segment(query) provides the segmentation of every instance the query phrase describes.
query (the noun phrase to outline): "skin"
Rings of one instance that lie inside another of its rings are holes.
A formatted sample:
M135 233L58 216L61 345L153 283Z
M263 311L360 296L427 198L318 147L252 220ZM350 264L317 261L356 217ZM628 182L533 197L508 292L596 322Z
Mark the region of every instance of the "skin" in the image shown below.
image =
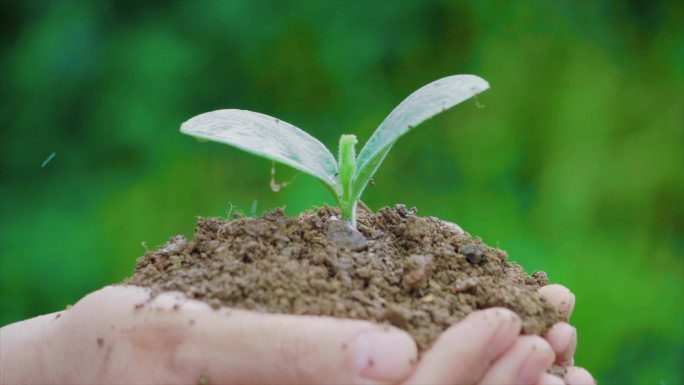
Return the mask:
M88 295L70 309L11 324L0 329L0 384L111 384L118 383L211 384L230 383L287 384L458 384L595 384L587 370L573 366L573 356L577 343L576 330L564 321L553 326L544 337L520 335L521 320L508 309L495 308L473 313L444 332L431 348L418 360L416 345L410 336L399 329L363 321L323 317L265 314L225 308L213 309L201 302L185 298L179 293L164 293L152 299L146 289L130 286L109 286ZM549 285L539 290L555 307L569 316L574 306L574 295L562 285ZM564 379L545 373L553 362L569 367Z

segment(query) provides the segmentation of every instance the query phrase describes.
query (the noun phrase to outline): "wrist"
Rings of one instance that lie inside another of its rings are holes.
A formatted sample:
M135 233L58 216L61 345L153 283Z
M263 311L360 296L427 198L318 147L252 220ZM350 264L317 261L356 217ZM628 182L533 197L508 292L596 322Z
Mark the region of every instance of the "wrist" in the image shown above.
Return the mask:
M55 367L49 364L45 358L51 354L55 346L53 342L54 327L50 322L56 320L57 315L54 313L14 323L0 328L0 385L23 383L29 383L36 384L49 382L55 378L48 372Z

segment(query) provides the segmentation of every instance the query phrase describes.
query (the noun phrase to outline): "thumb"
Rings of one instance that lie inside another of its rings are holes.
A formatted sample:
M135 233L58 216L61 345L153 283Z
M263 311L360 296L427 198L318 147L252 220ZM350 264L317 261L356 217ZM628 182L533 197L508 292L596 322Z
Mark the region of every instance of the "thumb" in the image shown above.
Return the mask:
M176 293L162 293L149 302L147 290L131 286L125 287L119 286L106 288L88 296L71 310L86 327L74 327L80 335L91 333L93 339L111 341L112 347L105 346L103 350L108 352L106 373L113 375L112 380L121 381L123 374L133 382L193 383L320 384L324 383L369 384L398 382L409 374L417 357L416 344L408 334L395 328L362 321L326 317L265 314L248 311L222 308L215 311L203 302L187 299ZM103 325L102 330L87 332L92 325ZM114 371L114 368L127 368L123 373ZM110 327L111 322L120 326L114 329ZM88 359L97 359L95 354Z

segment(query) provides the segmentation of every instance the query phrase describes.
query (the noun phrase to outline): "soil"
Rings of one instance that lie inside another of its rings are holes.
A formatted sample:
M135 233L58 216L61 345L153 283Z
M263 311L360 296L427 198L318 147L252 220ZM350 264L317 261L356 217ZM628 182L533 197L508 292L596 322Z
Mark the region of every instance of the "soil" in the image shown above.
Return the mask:
M538 288L549 283L544 272L529 275L518 265L508 261L506 252L490 246L464 232L456 225L430 217L417 217L415 210L399 205L373 213L366 209L358 209L358 232L339 219L339 210L327 206L306 212L297 217L286 217L280 208L257 218L238 218L227 220L200 217L194 238L188 242L184 236L175 236L162 247L139 258L134 273L125 283L151 288L154 293L171 290L184 292L188 297L204 301L216 308L223 306L273 313L317 315L363 319L392 324L411 333L422 352L449 326L476 310L500 306L513 310L523 319L523 333L540 335L563 317L536 292Z

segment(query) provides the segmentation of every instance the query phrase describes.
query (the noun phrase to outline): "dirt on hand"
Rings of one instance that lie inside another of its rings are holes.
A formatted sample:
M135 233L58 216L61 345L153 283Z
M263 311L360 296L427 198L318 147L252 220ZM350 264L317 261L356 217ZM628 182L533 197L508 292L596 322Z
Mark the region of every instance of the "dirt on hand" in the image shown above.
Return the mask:
M339 219L339 210L327 206L306 212L297 217L288 217L279 209L258 218L241 218L226 220L203 218L198 221L195 235L189 243L183 236L173 237L166 245L139 258L133 275L123 283L151 288L154 294L164 291L181 291L189 297L206 302L214 307L225 306L262 312L328 316L362 319L395 325L411 334L422 352L447 328L473 311L500 306L511 309L523 319L523 333L540 335L563 317L536 292L538 288L549 283L544 272L538 272L528 276L519 265L507 261L507 254L502 250L490 247L450 223L431 217L419 217L402 205L384 208L375 213L360 209L357 214L358 232Z

